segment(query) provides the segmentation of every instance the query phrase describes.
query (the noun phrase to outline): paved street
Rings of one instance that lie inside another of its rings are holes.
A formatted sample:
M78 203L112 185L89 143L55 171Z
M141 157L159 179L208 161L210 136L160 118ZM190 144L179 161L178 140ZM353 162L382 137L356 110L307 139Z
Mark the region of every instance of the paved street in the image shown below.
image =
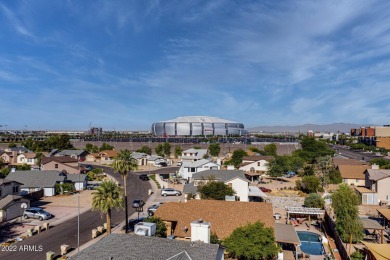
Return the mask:
M46 252L51 251L55 252L56 256L60 254L60 246L63 244L68 244L72 248L77 250L77 216L49 230L36 235L18 243L14 244L16 247L14 252L6 252L4 247L0 254L0 259L45 259ZM80 245L81 245L91 240L91 230L101 225L105 222L105 215L101 216L100 212L88 211L80 215ZM150 188L149 182L139 180L138 176L140 173L135 173L129 174L127 184L129 212L129 216L135 211L131 206L132 200L135 198L139 198L146 201L148 197L147 193ZM114 226L124 221L124 210L116 211L115 209L112 213L112 223ZM113 170L108 167L104 167L105 171L116 178L121 184L123 183L119 175L113 173ZM173 167L171 168L161 168L155 172L162 173L174 172L178 167Z

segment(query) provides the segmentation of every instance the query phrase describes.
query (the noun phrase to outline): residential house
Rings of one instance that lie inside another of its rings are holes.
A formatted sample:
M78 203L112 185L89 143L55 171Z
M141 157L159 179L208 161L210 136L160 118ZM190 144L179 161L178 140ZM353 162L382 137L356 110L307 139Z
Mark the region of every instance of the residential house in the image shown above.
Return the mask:
M135 159L136 161L137 159L137 165L140 166L147 165L148 159L147 159L149 155L145 153L136 152L132 152L134 153L131 153L131 157Z
M370 190L375 193L376 193L376 202L374 199L373 204L382 204L380 203L390 204L390 170L381 169L380 170L378 166L373 165L373 169L367 169L365 173L365 184L366 188ZM362 202L364 201L362 198Z
M240 170L244 171L246 176L252 181L259 180L261 175L265 174L268 172L269 166L268 168L269 162L270 162L274 160L274 156L264 156L258 155L260 156L244 156L242 162L239 166L239 170Z
M191 223L195 220L201 219L211 224L211 232L216 234L218 238L223 240L230 236L235 229L242 226L259 221L263 223L267 227L274 228L274 223L272 203L244 202L234 201L204 200L190 200L187 202L168 202L161 205L155 213L155 217L162 219L165 223L167 227L167 235L173 235L181 239L191 239Z
M67 156L63 156L59 157L43 157L41 161L41 170L46 170L63 171L67 173L73 174L80 173L80 169L78 160Z
M201 160L193 161L183 161L181 166L179 170L179 174L182 178L187 179L188 182L191 182L192 176L194 173L201 172L207 170L220 170L221 167L220 164L215 163L210 161L206 159L199 159Z
M99 151L98 155L100 158L100 162L102 165L107 164L112 164L114 160L116 156L117 158L118 152L115 150L105 150L100 152Z
M147 164L150 165L155 166L160 162L164 162L164 158L160 156L156 155L151 155L147 157Z
M8 164L15 164L17 161L17 153L15 152L7 152L5 151L0 155L3 161Z
M42 171L17 171L11 172L7 175L6 180L14 181L22 183L21 188L21 195L25 195L43 189L44 191L44 196L55 196L55 184L65 182L66 178L66 174L58 171L48 170L44 170Z
M181 161L194 161L192 162L203 159L206 155L207 155L208 151L207 149L198 149L190 148L192 149L188 149L182 152L181 159Z
M16 152L17 154L26 153L32 153L32 151L22 146L23 147L16 147L6 148L5 151L8 152Z
M132 259L153 260L157 259L166 260L223 260L224 250L216 244L214 244L184 241L156 237L122 234L110 234L102 239L76 254L67 259L73 260L96 259ZM125 252L120 249L126 249L130 248L132 249Z
M349 185L360 186L365 186L365 171L371 167L367 165L340 165L339 164L338 169L340 172L343 182Z
M0 179L0 222L6 221L22 216L23 214L24 207L29 207L31 201L20 196L20 190L21 192L20 186L23 184L16 181L5 179Z
M54 156L67 156L76 159L81 162L85 161L86 157L89 153L88 151L82 150L63 150L61 151L56 153Z
M17 164L26 164L31 166L36 165L37 161L37 158L36 153L23 153L18 155L17 156Z
M99 162L100 164L100 158L99 153L92 153L88 154L85 158L85 161L88 162Z
M76 191L78 191L86 189L88 183L88 179L87 174L67 174L66 177L66 182L70 181L70 182L74 183L74 184Z
M337 167L338 169L339 165L368 165L368 163L366 161L353 159L343 158L337 157L332 158L333 164L334 165L336 169Z
M206 182L213 181L218 181L223 182L227 185L231 186L233 190L234 190L239 201L245 201L245 202L249 201L249 182L242 171L238 170L208 170L192 174L192 181L184 186L183 193L187 194L191 193L192 194L197 194L197 187ZM199 196L196 197L199 198Z

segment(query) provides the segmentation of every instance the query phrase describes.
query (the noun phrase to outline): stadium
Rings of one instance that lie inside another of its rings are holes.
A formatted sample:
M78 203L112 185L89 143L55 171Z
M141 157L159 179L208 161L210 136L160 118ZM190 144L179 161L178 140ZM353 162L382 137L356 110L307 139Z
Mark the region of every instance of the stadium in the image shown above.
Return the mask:
M201 116L187 116L185 117L180 117L170 120L157 122L152 124L152 133L157 136L210 136L208 135L217 136L239 136L247 134L243 124L236 122L218 118L217 117Z

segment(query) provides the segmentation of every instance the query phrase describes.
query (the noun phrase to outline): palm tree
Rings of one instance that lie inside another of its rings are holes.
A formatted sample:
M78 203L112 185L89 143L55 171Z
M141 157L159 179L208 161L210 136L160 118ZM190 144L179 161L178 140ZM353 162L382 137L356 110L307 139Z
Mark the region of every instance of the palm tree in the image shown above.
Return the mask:
M127 192L127 179L128 173L138 168L137 162L136 159L135 159L131 157L131 153L129 150L125 149L120 151L112 164L115 171L116 171L122 176L124 185L124 189L125 209L126 229L126 233L128 233L128 213Z
M102 212L107 214L107 234L111 234L111 211L114 207L118 209L123 208L123 200L122 191L121 187L111 180L103 181L100 186L96 190L96 191L91 194L93 195L92 202L92 210L98 210Z

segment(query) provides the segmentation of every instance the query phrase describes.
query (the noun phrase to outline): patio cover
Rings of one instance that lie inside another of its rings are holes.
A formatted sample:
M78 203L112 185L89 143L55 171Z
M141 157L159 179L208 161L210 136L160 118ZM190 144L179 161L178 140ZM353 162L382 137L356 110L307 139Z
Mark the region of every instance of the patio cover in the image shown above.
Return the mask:
M300 244L300 241L298 236L297 233L292 225L290 225L279 223L275 223L275 239L277 242L298 245Z
M361 221L363 225L363 228L366 229L382 230L386 229L376 221L371 219L365 218L360 218Z
M387 219L387 221L390 221L390 209L380 208L382 209L377 209L377 210L383 217Z
M253 186L248 186L249 191L248 192L248 196L256 197L267 198L268 198L268 195L267 195L258 188L259 187Z
M376 244L372 243L362 242L377 260L390 260L390 244Z

